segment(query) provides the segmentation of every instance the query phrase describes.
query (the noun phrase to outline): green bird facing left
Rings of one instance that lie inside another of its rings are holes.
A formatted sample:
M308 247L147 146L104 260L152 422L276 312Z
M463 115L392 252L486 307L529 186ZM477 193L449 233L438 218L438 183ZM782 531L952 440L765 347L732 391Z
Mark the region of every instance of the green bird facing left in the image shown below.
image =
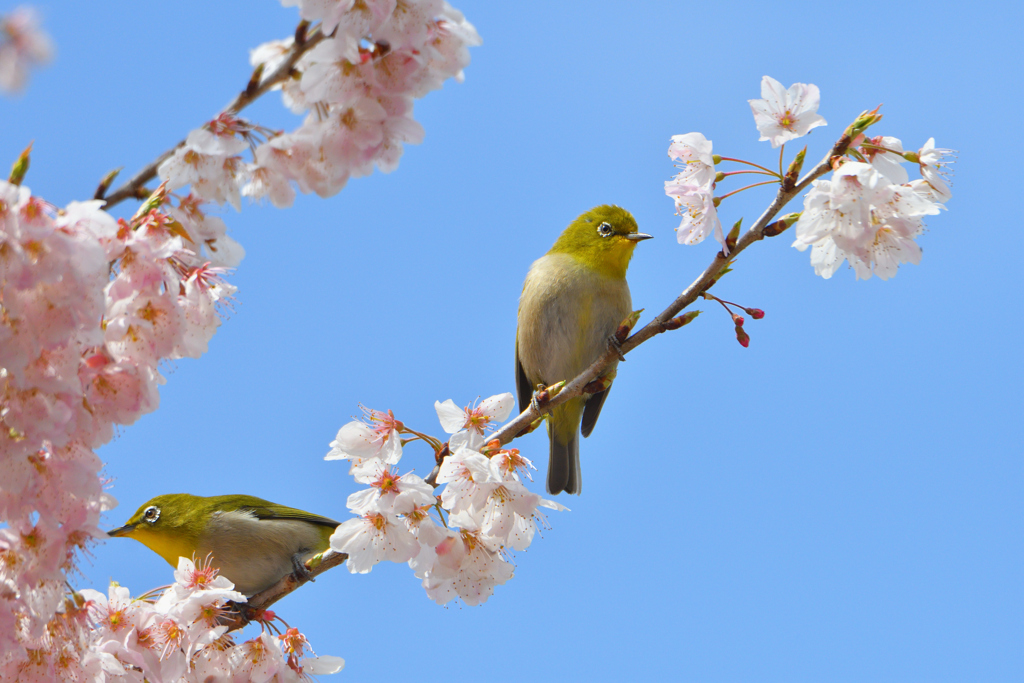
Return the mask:
M550 250L532 265L527 275L520 300L516 344L516 384L521 412L528 407L538 384L549 386L563 380L570 380L581 373L604 352L617 328L633 311L626 273L636 244L653 236L639 232L634 216L618 206L602 205L580 215L564 230ZM580 494L579 434L590 436L609 391L610 387L602 391L574 398L555 408L548 417L547 426L550 443L547 489L549 493ZM606 369L604 379L611 380L615 374L615 364Z
M329 538L339 523L331 519L273 503L253 496L233 495L203 497L186 494L166 494L154 498L142 505L124 526L108 532L110 536L132 538L142 543L177 568L179 556L185 558L212 556L212 565L235 584L235 589L250 598L292 572L305 573L304 562L329 548Z

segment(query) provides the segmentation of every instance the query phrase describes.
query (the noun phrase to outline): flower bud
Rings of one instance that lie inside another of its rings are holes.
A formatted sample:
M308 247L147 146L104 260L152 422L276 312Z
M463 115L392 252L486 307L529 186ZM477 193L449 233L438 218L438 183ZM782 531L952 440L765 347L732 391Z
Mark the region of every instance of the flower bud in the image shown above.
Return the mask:
M799 220L802 212L796 212L785 215L781 219L766 226L762 230L762 236L767 237L777 236L786 230Z
M879 121L884 117L878 112L880 105L873 110L863 112L847 129L845 133L852 140L862 133L870 126Z
M735 329L737 341L746 349L749 345L750 340L749 336L741 326L737 325Z
M163 204L167 195L167 181L165 181L152 192L135 213L132 219L132 224L137 225L142 219L148 215L151 210L155 209Z
M726 237L725 244L730 253L735 248L737 243L743 218L740 218L734 225Z
M745 321L743 317L736 314L732 314L732 318L734 323L738 329L743 326Z
M123 168L124 167L119 167L119 168L112 170L103 177L94 194L94 199L104 199L106 193Z
M689 312L671 319L662 324L663 329L667 331L678 329L683 326L689 324L702 312L698 310Z
M749 315L755 320L762 319L765 315L763 310L755 308L744 308L745 312Z
M791 191L796 186L805 158L807 147L805 146L795 157L787 170L782 183L782 187L784 191Z
M635 326L639 320L640 316L644 309L637 310L639 311L634 311L624 320L620 324L615 333L616 339L620 344L625 341L631 331Z
M17 186L21 184L28 170L30 162L30 154L33 143L30 142L28 146L23 150L13 165L11 171L8 182L13 185Z

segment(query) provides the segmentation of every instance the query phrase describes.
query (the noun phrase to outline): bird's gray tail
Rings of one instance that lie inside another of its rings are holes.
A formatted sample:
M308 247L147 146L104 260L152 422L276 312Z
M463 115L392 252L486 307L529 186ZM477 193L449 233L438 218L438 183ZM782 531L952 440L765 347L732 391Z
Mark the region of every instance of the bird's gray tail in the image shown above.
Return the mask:
M579 434L575 429L568 439L552 430L549 425L550 447L550 453L547 480L547 490L549 494L555 495L563 491L570 494L579 494L581 490L581 477L579 453Z

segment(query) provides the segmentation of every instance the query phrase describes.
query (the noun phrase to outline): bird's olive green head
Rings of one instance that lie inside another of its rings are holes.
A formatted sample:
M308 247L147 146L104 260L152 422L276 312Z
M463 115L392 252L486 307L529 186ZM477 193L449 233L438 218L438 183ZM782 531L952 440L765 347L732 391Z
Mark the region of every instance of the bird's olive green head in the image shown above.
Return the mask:
M114 537L128 537L139 541L161 556L173 566L177 566L178 556L191 557L197 548L199 538L210 512L202 503L205 499L187 494L167 494L158 496L143 504L122 527L109 531L108 535Z
M653 236L638 231L638 226L632 214L620 207L612 205L601 205L582 214L565 229L549 252L567 254L609 277L624 278L636 243Z

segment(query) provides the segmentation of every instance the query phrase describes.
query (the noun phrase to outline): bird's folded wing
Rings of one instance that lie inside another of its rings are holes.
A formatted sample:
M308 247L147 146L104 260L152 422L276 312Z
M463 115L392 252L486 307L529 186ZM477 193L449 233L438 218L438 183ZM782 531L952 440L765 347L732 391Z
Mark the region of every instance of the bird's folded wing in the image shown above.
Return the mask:
M260 506L246 507L254 514L257 519L264 520L297 520L320 525L332 527L338 527L340 523L332 519L305 512L301 510L280 506L276 506L272 508Z

